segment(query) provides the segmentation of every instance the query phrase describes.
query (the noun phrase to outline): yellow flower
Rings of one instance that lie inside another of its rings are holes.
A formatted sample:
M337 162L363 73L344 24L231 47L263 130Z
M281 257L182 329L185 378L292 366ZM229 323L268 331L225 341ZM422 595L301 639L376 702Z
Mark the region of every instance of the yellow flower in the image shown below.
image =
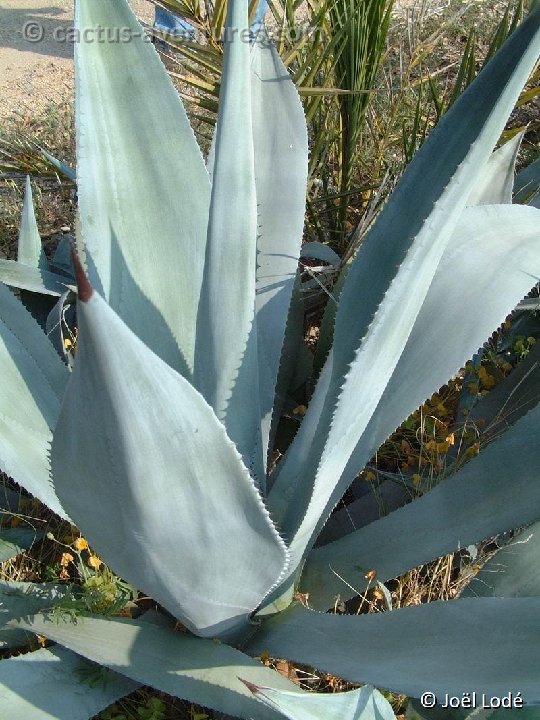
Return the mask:
M76 549L76 550L80 551L88 549L88 544L85 538L81 537L80 537L75 540L73 544Z
M89 559L88 560L88 565L91 567L95 569L99 569L99 567L103 564L99 557L95 555L90 555Z
M63 567L65 567L69 564L74 561L74 556L70 553L63 553L61 557L60 564Z

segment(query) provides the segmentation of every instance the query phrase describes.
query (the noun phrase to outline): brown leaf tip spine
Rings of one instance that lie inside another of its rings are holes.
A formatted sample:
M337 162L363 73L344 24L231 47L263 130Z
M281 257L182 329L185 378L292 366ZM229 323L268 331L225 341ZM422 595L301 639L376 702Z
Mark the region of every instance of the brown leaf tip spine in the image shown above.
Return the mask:
M255 694L259 693L260 689L258 686L238 676L238 680L239 680L254 694Z
M88 279L81 263L73 245L71 246L71 255L74 268L78 291L78 296L79 300L85 303L89 301L93 293L93 289Z

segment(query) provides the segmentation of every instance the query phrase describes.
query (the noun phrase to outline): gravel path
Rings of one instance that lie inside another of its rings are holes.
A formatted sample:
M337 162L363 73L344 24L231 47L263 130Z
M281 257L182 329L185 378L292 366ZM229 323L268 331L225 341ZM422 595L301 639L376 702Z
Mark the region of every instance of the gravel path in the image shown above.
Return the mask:
M66 31L73 23L73 0L0 0L0 118L15 112L34 116L51 103L60 104L73 102L73 46L62 39ZM153 21L153 5L147 0L129 0L140 19L148 23ZM26 37L36 32L44 34L42 40L32 42Z

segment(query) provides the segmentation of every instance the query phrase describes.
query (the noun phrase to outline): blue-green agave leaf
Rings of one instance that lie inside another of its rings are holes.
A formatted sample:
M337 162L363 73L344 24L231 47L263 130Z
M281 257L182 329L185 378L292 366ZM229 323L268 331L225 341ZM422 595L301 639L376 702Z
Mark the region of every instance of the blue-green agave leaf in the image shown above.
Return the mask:
M41 239L37 225L34 211L32 191L30 182L30 178L27 174L26 179L24 200L19 232L17 258L19 262L27 266L44 270L48 270L48 263L42 247Z
M264 687L258 687L250 683L246 683L252 691L265 705L278 711L289 720L328 720L328 718L339 718L339 720L395 720L395 716L389 702L374 688L367 686L348 692L326 694L299 692L293 692Z
M32 583L0 580L0 627L5 628L9 621L15 618L31 615L48 609L65 594L67 589L65 585L49 583Z
M258 685L271 685L276 688L288 691L297 689L294 684L250 657L227 645L147 623L143 619L132 621L115 618L81 617L76 624L61 621L57 623L46 617L37 615L26 622L18 621L21 626L50 638L79 654L143 684L236 717L261 720L283 720L283 715L266 707L254 697L239 677Z
M426 689L442 697L444 693L457 694L474 690L498 696L512 690L521 692L524 702L540 702L538 677L540 670L540 598L469 598L445 602L441 601L398 609L388 612L354 616L317 613L298 604L264 622L258 634L251 639L246 651L253 653L269 652L272 657L286 657L355 682L374 684L418 698Z
M493 710L489 710L478 707L473 710L460 708L444 708L439 705L432 707L423 707L418 699L409 700L405 715L405 720L468 720L469 716L471 720L485 720L492 717ZM437 699L439 703L445 703L445 697Z
M43 532L34 530L33 528L19 527L15 528L0 529L0 562L4 562L15 557L31 547L35 541L43 536Z
M475 352L527 292L540 274L540 215L536 209L506 205L468 207L460 219L455 232L442 258L422 307L394 372L368 425L351 455L327 506L316 527L317 535L330 511L357 473L398 425L428 397L448 380ZM494 281L500 291L495 296L492 290ZM433 359L433 348L437 348L437 357ZM456 324L456 313L462 319ZM460 277L460 283L456 285L455 277Z
M6 627L12 619L31 615L49 608L63 596L67 589L65 585L57 585L49 583L38 584L12 581L0 581L0 648L27 646L33 634L22 627Z
M465 597L494 596L499 597L540 597L540 522L536 522L513 536L482 568L461 594Z
M263 28L258 35L251 52L251 94L257 206L257 236L256 313L263 452L266 463L281 353L284 342L286 323L295 280L303 231L308 164L308 147L307 130L302 105L292 79Z
M74 311L76 296L74 292L68 290L60 297L48 314L45 325L45 329L48 337L61 358L70 366L73 358L67 351L65 343L66 338L72 340L68 324L68 318L74 321Z
M85 280L80 282L78 312L79 333L75 363L53 440L51 457L54 486L67 510L92 545L118 574L156 599L196 633L215 636L246 622L249 615L280 577L288 554L236 449L208 404L189 382L155 355L125 324Z
M467 201L468 206L487 204L512 204L512 194L514 181L515 165L519 148L524 134L523 132L516 135L491 155Z
M208 227L206 260L198 314L194 377L195 385L223 422L231 439L236 443L247 465L261 487L264 483L264 467L260 428L257 332L255 321L255 293L257 217L251 103L250 46L245 40L248 32L248 0L233 0L228 6L219 112L216 126L211 198Z
M125 0L80 0L75 6L75 24L82 41L75 44L76 78L77 172L81 231L90 278L115 310L135 333L172 367L188 375L193 369L196 317L204 264L210 185L204 162L181 102L158 56Z
M51 647L0 661L0 705L3 717L10 720L88 720L120 698L136 690L139 684L121 675L111 672L93 682L97 668L71 651L61 647Z
M280 360L279 370L276 383L269 446L274 448L277 429L289 396L289 392L297 387L297 383L299 371L306 368L307 363L302 361L305 356L304 351L308 351L303 341L304 335L304 307L299 274L297 273L288 313ZM263 422L263 434L264 432L264 420Z
M467 424L471 427L481 427L482 439L492 439L498 436L540 402L540 343L536 343L522 361L500 382L476 403L467 416Z
M71 257L72 246L75 245L75 238L71 235L63 235L60 240L54 253L51 260L51 268L52 270L61 274L65 274L70 280L74 280L74 272Z
M529 706L517 707L513 709L497 709L490 714L486 714L485 718L491 720L540 720L540 707L536 705L537 706ZM469 715L467 720L485 720L480 716L478 717Z
M320 260L336 267L340 267L341 259L338 254L327 245L317 241L312 241L302 245L301 252L301 256L305 258L310 258Z
M321 323L317 345L314 358L314 368L317 378L322 369L332 346L335 321L340 296L348 274L352 260L349 260L342 268L328 298Z
M529 204L532 202L537 208L537 203L540 199L540 157L518 173L515 179L514 186L514 202Z
M2 479L0 482L0 512L6 512L9 514L14 514L18 512L20 507L21 494L8 486L6 480Z
M540 404L497 440L483 449L479 455L423 496L385 517L332 543L315 549L308 556L300 584L301 590L309 593L310 602L320 608L331 607L338 593L344 599L364 590L366 571L375 569L378 580L384 581L442 555L540 518L540 486L536 481L540 450L535 439L540 418Z
M425 299L444 250L454 231L467 201L513 106L537 59L540 43L540 12L539 8L530 15L443 118L406 170L398 186L363 242L351 266L340 300L335 327L331 378L322 413L308 409L304 422L317 427L310 450L310 461L307 466L297 460L306 453L302 433L298 435L285 459L269 498L271 510L280 506L279 496L289 492L286 515L274 515L287 537L291 538L291 571L300 563L306 548L314 542L317 527L326 517L345 488L336 487L357 444L369 423L395 370Z
M453 375L474 352L527 292L540 274L539 252L540 232L540 217L536 209L509 205L469 207L463 214L450 243L443 256L409 337L372 417L343 468L340 480L334 487L324 510L315 521L315 507L322 505L322 492L314 497L313 506L314 536L318 535L328 515L356 474L403 419ZM498 294L492 294L493 282L497 282ZM432 348L437 348L437 356L433 358ZM455 323L456 313L463 319ZM455 283L456 276L461 278L460 284ZM335 464L329 468L335 472Z
M65 276L36 267L29 266L18 261L0 259L0 281L7 285L17 288L35 293L39 293L58 297L63 294L66 290L68 280Z
M53 430L56 424L69 372L36 322L6 286L0 283L0 366L2 370L2 381L0 385L0 467L28 491L65 519L66 515L50 483L48 453Z
M402 477L398 476L394 479L384 479L376 484L367 482L363 479L358 482L366 482L366 493L354 501L335 509L322 529L317 539L317 545L322 546L339 539L351 532L379 519L390 512L399 508L417 494L408 488ZM413 486L414 491L418 489Z
M76 170L64 162L52 155L47 151L43 148L40 148L40 151L43 157L57 169L59 173L69 180L75 183L77 179L76 174Z
M439 706L432 708L424 708L418 700L409 701L404 720L529 720L540 720L540 706L529 706L494 709L482 707L483 698L477 695L473 700L478 704L474 710L444 708ZM490 698L486 697L484 702L489 703ZM440 698L442 703L446 698ZM512 698L516 698L515 691ZM472 700L472 693L468 693Z

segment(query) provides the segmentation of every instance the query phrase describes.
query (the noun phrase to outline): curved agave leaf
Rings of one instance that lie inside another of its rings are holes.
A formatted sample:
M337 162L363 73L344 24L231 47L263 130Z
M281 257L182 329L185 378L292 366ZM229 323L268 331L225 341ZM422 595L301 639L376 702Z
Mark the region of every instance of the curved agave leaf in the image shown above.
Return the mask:
M540 404L501 437L481 451L480 455L418 499L385 517L328 545L313 550L307 560L300 584L302 592L309 592L310 602L321 608L331 607L338 592L344 599L364 590L366 571L375 569L378 580L383 582L432 559L526 523L530 523L540 517L540 488L535 480L540 459L540 450L535 439L540 418Z
M540 598L470 598L445 602L441 601L394 610L390 612L351 616L319 613L296 605L266 621L259 632L248 644L247 651L255 654L265 651L276 657L286 657L355 682L371 683L418 698L427 688L437 695L477 691L499 696L511 689L519 689L525 702L540 702L538 675L540 667Z
M482 440L490 440L497 437L540 402L540 343L536 343L522 361L500 382L471 409L467 416L467 422L472 427L482 427Z
M273 688L258 687L250 683L246 682L247 687L266 705L279 711L290 720L327 720L331 717L343 720L396 720L391 705L376 689L366 686L356 690L341 693L323 694L277 690Z
M19 527L15 528L0 529L0 562L4 562L17 556L32 546L35 541L43 536L43 532L39 532L29 527Z
M42 247L41 239L37 225L34 211L32 191L30 181L30 176L26 176L25 192L18 242L17 261L30 267L44 270L48 270L48 263Z
M408 416L421 402L446 381L481 344L493 329L501 323L509 311L528 290L530 285L540 274L538 244L540 237L538 230L540 217L535 209L518 206L481 206L467 209L463 214L452 240L443 256L425 300L393 374L370 421L345 466L340 479L315 525L314 535L319 533L329 513L358 471L404 418ZM495 298L491 290L495 281L500 291ZM322 497L316 496L313 500L322 507ZM461 277L462 283L456 286L455 277ZM435 346L438 350L435 361L432 350ZM462 317L456 326L456 312Z
M485 166L475 188L469 197L466 205L511 203L515 164L523 133L519 133L503 146L493 152ZM314 364L317 371L321 369L331 346L339 297L350 267L350 261L341 271L325 309L314 359ZM327 246L317 242L304 244L302 248L302 255L309 257L313 256L337 266L340 264L340 258ZM310 255L312 246L315 251Z
M198 634L216 636L243 624L281 574L288 554L234 445L209 406L189 382L163 362L137 338L83 277L79 278L78 347L74 369L54 436L51 458L54 486L66 507L91 544L121 576L148 593Z
M29 492L47 505L55 512L65 518L65 513L50 483L48 455L49 447L69 373L45 335L24 307L4 285L0 283L0 366L2 370L2 382L0 386L0 467Z
M83 679L84 675L91 679L96 667L69 650L59 647L39 650L5 660L0 661L0 699L3 717L13 720L57 720L62 717L71 720L88 720L120 698L138 688L139 684L121 675L110 673L97 685Z
M233 0L229 3L225 33L225 44L219 114L216 128L211 199L209 215L206 259L197 320L194 383L224 424L231 439L235 442L257 481L262 485L264 477L258 396L257 335L254 321L255 303L256 247L257 219L254 167L249 59L250 49L245 36L248 31L248 0Z
M468 206L487 204L511 204L514 179L515 165L519 149L524 132L516 135L491 155L484 169L467 201Z
M75 314L76 294L70 290L62 294L49 313L46 320L45 329L50 341L64 362L66 362L71 368L72 360L72 356L67 350L65 340L71 338L70 322L74 324Z
M77 169L81 229L90 277L114 309L137 335L174 368L189 376L193 368L196 316L204 263L210 185L204 162L180 100L158 56L125 0L80 0L75 7L76 28L83 41L76 43L76 71Z
M141 619L136 621L98 617L83 617L75 624L62 621L56 623L43 616L37 615L27 621L18 621L17 625L41 634L58 642L85 657L106 666L139 682L162 691L240 718L263 720L283 720L282 714L268 708L254 698L240 678L244 678L257 685L272 685L278 689L289 690L297 689L293 683L239 651L229 646L150 624Z
M537 522L518 533L487 562L462 593L462 597L494 596L499 597L540 597L540 522Z
M251 52L251 92L258 224L257 231L257 251L256 308L260 394L262 425L262 439L265 468L281 353L284 342L286 322L295 280L303 231L308 165L308 146L307 131L302 105L292 79L265 31L261 30Z
M302 245L301 252L301 256L305 258L312 258L326 262L336 267L340 267L341 259L338 254L327 245L317 241L312 241Z
M321 415L309 409L303 422L316 428L311 449L311 460L308 466L297 461L305 455L303 435L299 435L289 450L269 497L270 509L278 508L284 494L289 493L288 513L275 515L286 535L291 537L291 570L300 563L306 547L313 543L315 530L330 512L335 495L339 496L345 488L336 488L354 449L365 430L395 369L424 301L443 251L454 230L469 195L537 58L540 39L540 11L539 7L527 19L443 118L406 170L398 186L360 248L351 266L341 297L335 328L332 378Z
M540 240L540 214L533 208L500 205L469 208L463 213L452 239L442 258L420 312L395 370L367 427L351 455L327 506L316 527L318 533L331 509L357 473L398 425L428 397L448 380L473 354L527 292L540 274L539 246ZM499 290L495 298L492 290L495 282ZM437 348L437 358L433 359L432 348ZM461 317L456 327L456 314ZM456 285L456 277L460 277L461 283Z

